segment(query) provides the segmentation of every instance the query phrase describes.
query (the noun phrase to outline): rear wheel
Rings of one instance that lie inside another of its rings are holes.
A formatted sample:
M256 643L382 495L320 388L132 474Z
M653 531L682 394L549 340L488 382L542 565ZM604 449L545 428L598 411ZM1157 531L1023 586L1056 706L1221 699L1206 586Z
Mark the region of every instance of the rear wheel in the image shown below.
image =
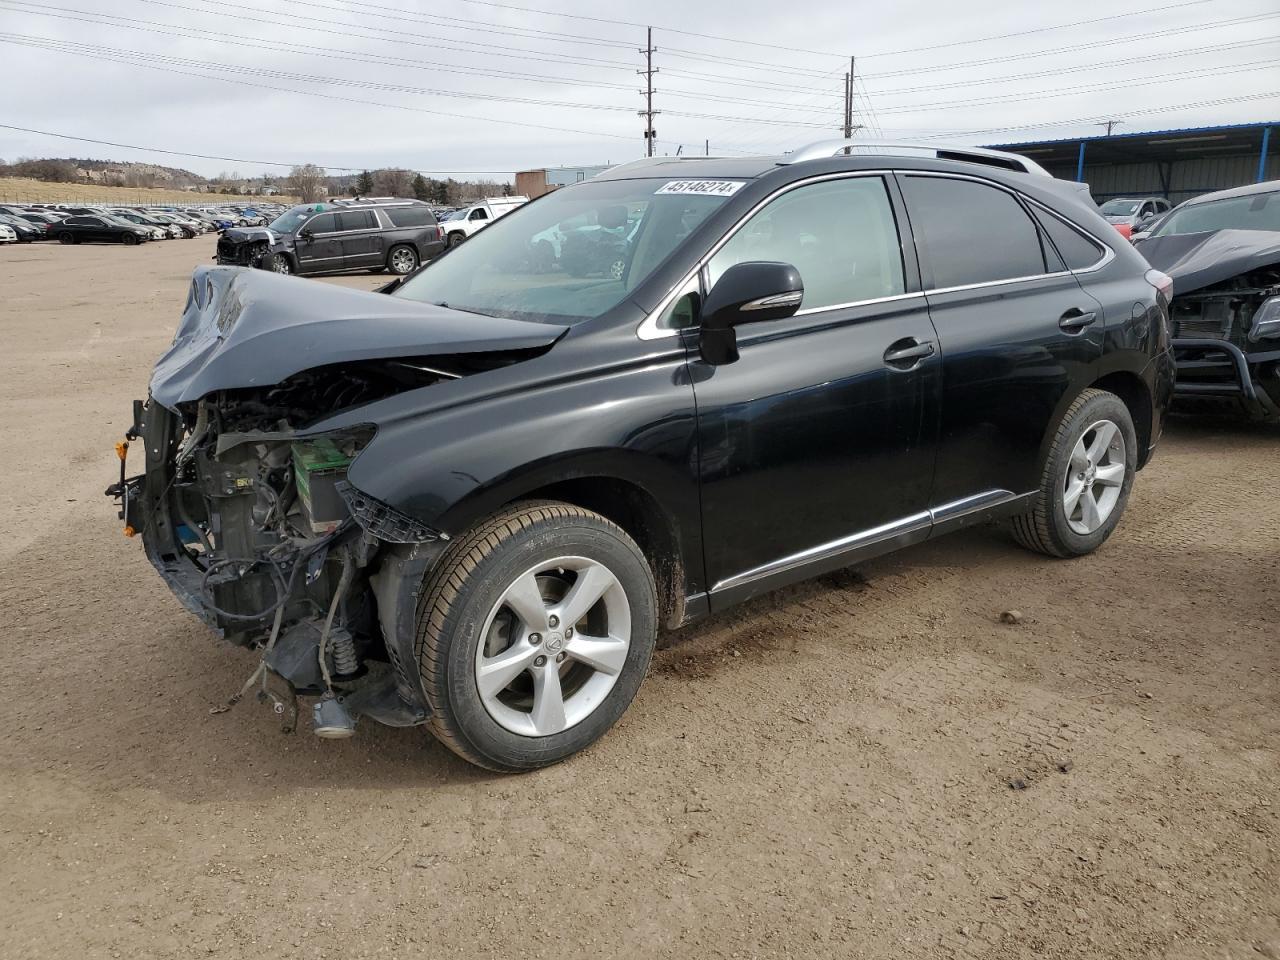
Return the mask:
M528 770L554 763L588 746L609 729L628 707L642 681L656 641L657 603L653 578L643 554L623 530L599 515L566 503L522 503L483 521L450 546L426 581L418 610L418 657L424 691L432 712L431 730L444 744L464 758L486 768L503 771Z
M1013 533L1018 542L1029 549L1060 558L1080 556L1092 552L1106 540L1118 524L1132 488L1138 456L1136 432L1128 408L1115 394L1088 388L1071 404L1057 429L1045 463L1039 491L1028 512L1013 519Z
M399 275L407 275L417 268L419 260L416 251L410 246L401 244L394 247L389 251L387 265L389 270L393 273Z
M70 231L63 231L57 234L60 243L65 244L73 244L77 242L77 238Z

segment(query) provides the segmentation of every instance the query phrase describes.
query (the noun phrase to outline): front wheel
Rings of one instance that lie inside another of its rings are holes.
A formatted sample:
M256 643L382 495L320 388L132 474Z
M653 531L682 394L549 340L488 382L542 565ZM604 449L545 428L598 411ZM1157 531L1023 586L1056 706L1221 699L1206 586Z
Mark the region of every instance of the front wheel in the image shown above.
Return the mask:
M417 651L423 687L432 714L431 731L450 749L479 766L498 771L530 770L557 762L588 746L614 725L636 695L654 649L657 621L656 588L647 561L632 539L619 527L595 513L561 502L520 503L483 521L451 544L427 578L417 612Z
M271 271L281 274L288 275L293 273L292 264L287 255L280 253L275 253L270 259L269 264Z
M139 241L137 236L131 233L126 233L121 236L121 240L124 245L136 245Z
M454 248L461 244L465 239L465 234L458 232L453 232L448 235L447 244L449 248Z
M1014 538L1027 549L1061 558L1090 554L1108 538L1119 522L1132 488L1138 456L1136 433L1129 410L1118 396L1101 390L1087 389L1071 404L1058 427L1048 453L1038 493L1027 512L1013 519Z

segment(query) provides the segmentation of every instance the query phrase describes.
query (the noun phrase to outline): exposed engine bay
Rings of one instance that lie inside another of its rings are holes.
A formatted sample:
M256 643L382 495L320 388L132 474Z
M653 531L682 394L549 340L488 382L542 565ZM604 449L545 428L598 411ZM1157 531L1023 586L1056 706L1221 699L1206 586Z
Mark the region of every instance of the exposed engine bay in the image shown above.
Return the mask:
M253 688L294 726L297 694L318 695L314 730L322 736L348 736L360 714L397 726L426 722L411 637L417 583L448 537L350 484L350 466L377 435L378 426L361 418L363 408L507 366L544 352L563 331L554 326L467 315L372 294L306 283L261 272L210 266L197 270L174 343L154 369L148 401L135 403L132 426L119 446L121 479L107 491L118 500L127 535L141 534L149 559L185 606L229 641L261 651L259 665L231 705ZM128 476L140 448L145 461L140 475Z

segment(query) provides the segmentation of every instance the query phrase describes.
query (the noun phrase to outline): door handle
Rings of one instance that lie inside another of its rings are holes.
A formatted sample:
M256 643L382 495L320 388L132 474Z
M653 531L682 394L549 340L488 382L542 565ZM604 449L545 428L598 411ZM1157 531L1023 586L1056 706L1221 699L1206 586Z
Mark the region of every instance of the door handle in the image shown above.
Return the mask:
M1071 308L1062 315L1059 320L1059 327L1064 331L1070 333L1077 333L1082 331L1097 320L1096 312L1084 312L1076 308Z
M898 369L909 369L915 366L920 361L934 354L935 348L932 341L919 341L911 336L894 342L882 355L885 363Z

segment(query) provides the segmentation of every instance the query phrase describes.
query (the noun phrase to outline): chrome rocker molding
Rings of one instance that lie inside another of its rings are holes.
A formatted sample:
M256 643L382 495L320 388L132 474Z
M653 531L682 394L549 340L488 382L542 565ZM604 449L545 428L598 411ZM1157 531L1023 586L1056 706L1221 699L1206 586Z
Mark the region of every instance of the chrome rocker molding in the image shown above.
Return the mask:
M710 593L711 606L718 610L722 605L733 604L788 584L812 577L968 526L1016 513L1036 492L1017 494L1007 490L995 489L944 504L783 557L761 566L734 575L715 584Z

